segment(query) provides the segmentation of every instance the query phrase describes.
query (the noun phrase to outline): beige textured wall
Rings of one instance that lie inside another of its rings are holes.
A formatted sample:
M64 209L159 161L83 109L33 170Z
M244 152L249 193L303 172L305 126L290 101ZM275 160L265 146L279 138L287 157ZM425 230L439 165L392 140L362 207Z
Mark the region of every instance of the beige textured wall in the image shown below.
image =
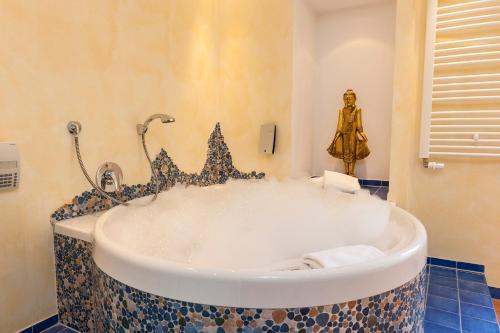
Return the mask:
M392 122L390 180L391 184L389 199L416 215L425 225L429 238L429 256L485 264L488 283L493 286L500 287L500 244L499 240L500 220L500 165L498 160L484 159L449 158L438 158L447 165L444 170L432 170L424 169L418 156L421 88L422 80L425 28L425 2L420 0L398 0L396 30L396 57L394 83L394 97Z
M82 152L91 175L104 160L116 161L123 167L126 183L144 182L150 175L134 126L151 114L160 112L175 115L178 122L167 127L153 122L148 133L151 151L155 152L164 145L180 167L187 171L200 171L205 159L207 139L216 121L221 121L222 129L236 165L242 170L262 170L273 176L283 177L289 173L292 40L292 3L287 0L190 0L124 1L74 0L25 1L5 0L0 3L0 126L0 140L19 143L22 169L20 189L0 194L0 332L10 333L56 312L52 232L49 222L50 212L88 187L80 171L74 154L72 140L64 128L69 119L81 120L83 127L81 138ZM278 153L272 157L260 155L257 150L259 126L270 121L278 123Z

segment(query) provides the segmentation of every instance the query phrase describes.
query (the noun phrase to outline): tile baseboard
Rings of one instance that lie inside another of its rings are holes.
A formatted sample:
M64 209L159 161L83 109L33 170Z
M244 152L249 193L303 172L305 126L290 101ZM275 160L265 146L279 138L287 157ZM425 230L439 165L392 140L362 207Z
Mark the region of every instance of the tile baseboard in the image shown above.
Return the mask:
M488 286L491 295L493 299L495 299L500 300L500 288L492 287L493 286ZM499 319L500 321L500 318Z
M57 314L54 315L41 321L40 321L26 328L19 331L19 333L38 333L43 331L59 322L59 318Z
M469 271L483 273L485 272L485 266L480 264L457 261L456 261L445 259L432 257L428 257L427 259L427 263L434 266L438 266L452 268L460 270L464 270Z
M358 179L359 184L363 186L382 186L387 187L389 186L389 182L388 180L384 180L366 179Z

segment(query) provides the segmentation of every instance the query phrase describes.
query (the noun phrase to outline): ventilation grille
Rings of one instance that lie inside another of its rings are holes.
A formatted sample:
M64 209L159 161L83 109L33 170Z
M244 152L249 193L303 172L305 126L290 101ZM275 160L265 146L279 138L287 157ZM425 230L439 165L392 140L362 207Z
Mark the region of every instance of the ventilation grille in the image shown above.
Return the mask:
M12 188L17 187L18 181L18 174L19 173L16 172L12 173L6 173L0 174L0 189Z
M421 142L421 157L425 158L438 155L465 156L500 157L500 0L429 0L426 43L426 53L424 79Z

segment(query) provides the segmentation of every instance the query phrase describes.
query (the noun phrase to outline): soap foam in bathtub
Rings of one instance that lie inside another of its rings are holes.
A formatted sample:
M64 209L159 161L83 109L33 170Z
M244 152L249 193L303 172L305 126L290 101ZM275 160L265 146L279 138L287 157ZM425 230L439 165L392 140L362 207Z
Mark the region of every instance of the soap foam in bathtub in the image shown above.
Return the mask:
M195 267L207 267L217 269L255 269L288 259L299 257L306 253L342 246L360 244L373 244L382 236L389 220L390 208L387 202L370 195L368 191L359 191L354 194L346 194L334 189L325 189L307 180L294 180L280 181L270 180L266 181L231 181L222 186L201 188L178 186L160 194L156 202L147 206L134 206L120 212L120 223L110 223L107 232L118 243L143 254L181 263L187 263Z

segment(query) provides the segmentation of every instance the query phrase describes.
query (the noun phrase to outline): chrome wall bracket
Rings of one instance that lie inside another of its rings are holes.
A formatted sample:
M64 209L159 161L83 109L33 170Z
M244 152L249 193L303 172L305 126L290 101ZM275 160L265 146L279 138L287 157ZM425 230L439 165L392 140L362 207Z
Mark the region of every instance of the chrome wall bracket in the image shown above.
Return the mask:
M77 137L81 131L82 127L80 123L77 121L69 121L67 125L67 129L69 133L75 137Z

